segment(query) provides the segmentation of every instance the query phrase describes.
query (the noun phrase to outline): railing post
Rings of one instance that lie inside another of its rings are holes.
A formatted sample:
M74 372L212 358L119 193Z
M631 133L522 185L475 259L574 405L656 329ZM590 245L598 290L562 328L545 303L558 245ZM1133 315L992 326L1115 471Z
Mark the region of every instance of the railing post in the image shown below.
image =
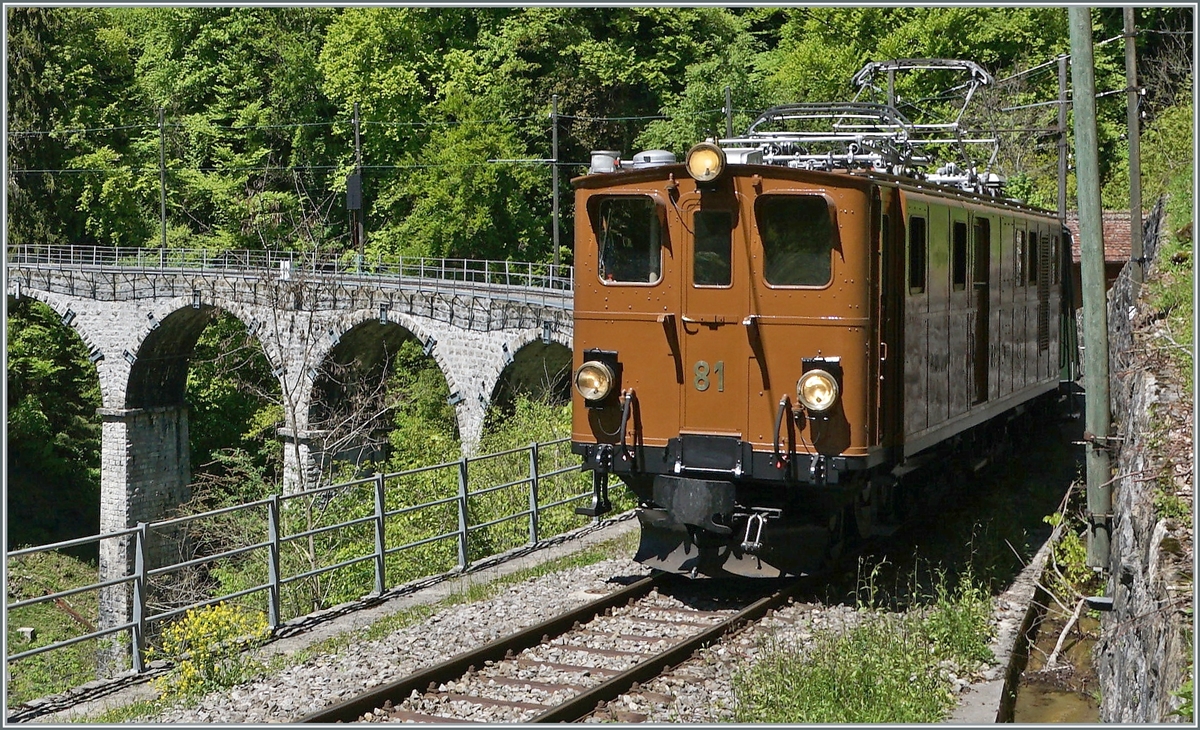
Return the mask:
M468 516L467 507L468 485L467 460L464 456L459 462L458 485L458 506L459 538L458 542L459 564L459 569L465 572L468 562L468 526L467 522Z
M279 494L272 494L268 506L268 621L272 630L280 625L280 506Z
M147 522L138 522L134 543L134 566L131 657L134 671L139 674L145 672L145 619L147 552Z
M538 443L532 442L530 448L530 460L529 523L529 546L536 545L539 540L539 516L538 512L539 476L539 452Z
M382 595L385 587L385 527L384 504L384 475L378 471L375 476L374 488L375 508L375 595Z

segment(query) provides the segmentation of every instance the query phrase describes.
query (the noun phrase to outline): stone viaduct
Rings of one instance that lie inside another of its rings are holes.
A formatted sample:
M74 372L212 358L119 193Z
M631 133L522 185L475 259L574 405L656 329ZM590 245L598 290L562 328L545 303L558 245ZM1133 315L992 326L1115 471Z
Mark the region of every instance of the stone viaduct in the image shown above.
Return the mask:
M21 247L8 251L7 295L37 299L50 307L82 338L97 369L102 397L101 532L107 532L158 519L189 496L188 412L184 399L189 362L196 342L215 312L224 311L238 318L259 343L279 383L285 423L278 433L284 443L284 491L290 493L315 484L318 442L310 428L315 382L334 353L381 347L381 340L399 333L417 338L444 374L455 410L464 451L469 454L479 442L486 410L506 369L521 358L522 348L538 357L554 344L571 348L571 268L509 263L419 259L366 265L274 252L222 252L104 249L85 247ZM101 576L121 573L129 563L127 547L101 547Z

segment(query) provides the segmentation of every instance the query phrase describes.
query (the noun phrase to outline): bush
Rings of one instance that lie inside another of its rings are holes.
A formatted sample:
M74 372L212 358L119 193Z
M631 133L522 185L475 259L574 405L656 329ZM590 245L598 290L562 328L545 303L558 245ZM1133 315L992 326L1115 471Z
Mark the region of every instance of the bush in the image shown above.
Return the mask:
M261 667L246 652L265 642L270 632L262 614L222 603L187 611L181 619L163 630L160 647L151 649L148 655L157 659L159 655L175 659L173 670L155 683L163 694L191 696L238 684Z

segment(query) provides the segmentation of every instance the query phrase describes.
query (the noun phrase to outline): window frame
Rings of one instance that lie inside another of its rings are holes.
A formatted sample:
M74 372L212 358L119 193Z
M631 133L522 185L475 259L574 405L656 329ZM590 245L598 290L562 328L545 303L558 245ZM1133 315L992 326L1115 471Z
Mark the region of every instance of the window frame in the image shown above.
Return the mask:
M1016 228L1014 232L1014 248L1015 274L1016 286L1021 287L1026 287L1025 273L1026 269L1024 259L1026 252L1027 236L1024 228Z
M753 205L754 223L754 234L758 240L758 246L762 253L760 274L764 285L771 289L794 290L822 290L832 287L835 279L834 252L841 250L841 241L835 202L825 193L813 190L793 191L780 190L768 192L758 196ZM829 255L829 279L821 284L777 284L768 281L767 252L766 242L762 234L761 219L761 207L765 202L774 198L809 198L819 200L825 204L830 228Z
M908 270L906 279L909 295L922 294L926 292L928 284L928 219L924 216L910 215L906 232L906 265ZM920 286L914 286L914 275L916 258L914 244L916 240L914 233L916 229L915 222L920 222L921 237L920 242Z
M950 241L951 247L950 283L952 292L966 291L967 287L969 264L969 242L970 228L966 219L962 221L951 219ZM961 239L959 234L961 229Z
M733 244L737 215L737 211L727 208L716 208L712 209L694 208L691 213L691 275L689 284L694 288L703 289L728 289L733 287ZM727 215L729 224L728 231L728 256L726 260L727 266L728 282L724 284L701 284L696 282L698 229L697 219L701 214L719 213Z
M588 213L592 236L595 244L597 280L605 287L653 287L662 284L665 274L665 266L664 249L669 248L669 228L666 221L665 206L659 195L645 192L616 192L593 196L588 199ZM644 199L652 204L659 232L658 251L659 257L657 278L652 281L608 280L602 276L603 242L599 232L601 209L605 202L620 199Z
M1026 250L1026 280L1028 284L1038 284L1039 268L1038 264L1039 248L1041 244L1039 231L1032 229L1028 232Z

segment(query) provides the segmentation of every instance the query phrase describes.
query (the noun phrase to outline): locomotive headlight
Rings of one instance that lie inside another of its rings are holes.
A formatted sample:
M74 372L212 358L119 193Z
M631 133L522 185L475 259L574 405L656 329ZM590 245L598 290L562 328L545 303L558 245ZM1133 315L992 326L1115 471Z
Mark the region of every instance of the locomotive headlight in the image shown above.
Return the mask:
M804 373L797 383L797 398L808 410L816 412L824 412L833 406L837 399L839 392L837 381L830 373L819 369L815 369Z
M718 146L711 142L701 142L692 147L686 155L686 167L689 175L699 182L710 182L720 176L726 165L726 157L724 151Z
M576 388L586 401L597 402L605 399L611 391L615 380L614 372L608 364L595 360L586 362L577 370L574 380Z

